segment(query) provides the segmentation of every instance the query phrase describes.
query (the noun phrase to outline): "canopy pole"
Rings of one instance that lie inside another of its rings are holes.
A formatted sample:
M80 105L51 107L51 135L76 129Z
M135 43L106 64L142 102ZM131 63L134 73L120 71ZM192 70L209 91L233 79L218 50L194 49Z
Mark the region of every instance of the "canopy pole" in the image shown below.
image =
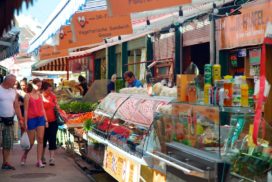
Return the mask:
M66 58L66 66L67 76L67 80L69 80L69 60L70 59Z

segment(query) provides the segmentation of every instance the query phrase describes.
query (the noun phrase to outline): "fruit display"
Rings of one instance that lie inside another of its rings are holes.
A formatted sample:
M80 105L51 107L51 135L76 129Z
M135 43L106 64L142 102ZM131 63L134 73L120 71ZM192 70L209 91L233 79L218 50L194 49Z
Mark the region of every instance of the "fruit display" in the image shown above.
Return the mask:
M86 120L90 119L94 116L93 112L85 112L87 113L83 113L76 115L78 116L71 119L70 117L68 120L66 124L68 125L75 124L83 124Z

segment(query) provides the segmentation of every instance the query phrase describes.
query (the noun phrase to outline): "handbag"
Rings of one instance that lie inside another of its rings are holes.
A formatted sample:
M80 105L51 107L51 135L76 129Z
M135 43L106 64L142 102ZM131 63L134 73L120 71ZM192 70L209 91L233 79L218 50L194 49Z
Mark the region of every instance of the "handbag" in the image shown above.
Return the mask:
M56 106L54 109L54 110L56 118L57 125L60 126L61 126L65 124L65 120L61 115L58 109L57 108Z
M1 117L0 120L2 122L7 126L12 126L14 123L14 116L12 117Z

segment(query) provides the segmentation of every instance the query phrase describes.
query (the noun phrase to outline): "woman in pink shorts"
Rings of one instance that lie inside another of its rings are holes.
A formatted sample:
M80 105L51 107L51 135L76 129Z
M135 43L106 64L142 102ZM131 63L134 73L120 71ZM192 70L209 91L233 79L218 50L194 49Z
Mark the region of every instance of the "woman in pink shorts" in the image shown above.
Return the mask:
M42 95L41 97L40 91L42 83L40 79L37 78L33 80L32 84L28 84L28 93L25 97L24 102L25 114L24 119L25 117L25 124L26 130L28 134L30 142L30 146L31 145L29 150L25 150L21 158L21 165L24 165L27 157L28 152L30 151L34 143L35 139L35 133L37 137L37 144L38 142L37 149L37 167L43 168L44 166L41 161L42 157L43 145L43 140L45 128L46 127L48 126L47 120L43 104Z

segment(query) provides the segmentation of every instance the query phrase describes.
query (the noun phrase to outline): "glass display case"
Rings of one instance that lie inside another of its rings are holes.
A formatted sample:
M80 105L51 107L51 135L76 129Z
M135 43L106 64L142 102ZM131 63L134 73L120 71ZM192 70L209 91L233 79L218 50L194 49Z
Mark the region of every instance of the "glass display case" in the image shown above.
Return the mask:
M154 121L150 128L144 148L146 152L145 158L152 167L166 174L167 180L174 181L238 181L242 179L252 181L261 179L266 180L267 173L271 168L271 149L270 145L271 139L265 133L272 131L270 126L264 124L261 128L258 140L259 146L255 145L252 140L254 113L253 108L231 107L222 107L181 103L174 101L167 105L160 107L158 112L154 114Z
M149 128L153 121L154 114L160 106L168 104L173 98L165 97L152 97L140 95L119 94L115 93L111 93L106 97L103 100L99 105L95 111L94 124L92 129L89 133L90 137L95 138L103 143L109 143L121 149L126 152L135 156L142 159L143 153L143 149L145 138L147 135Z
M272 130L264 121L259 130L258 145L254 144L252 138L254 118L254 109L250 108L236 107L221 107L210 105L202 105L177 102L172 98L168 97L154 97L139 95L135 95L111 93L101 102L95 111L94 124L92 129L89 133L89 137L104 145L113 147L123 153L130 154L126 157L132 156L144 161L144 165L153 170L158 171L165 176L167 181L240 181L241 179L251 181L266 181L267 172L271 170L272 158L271 136L269 134Z

